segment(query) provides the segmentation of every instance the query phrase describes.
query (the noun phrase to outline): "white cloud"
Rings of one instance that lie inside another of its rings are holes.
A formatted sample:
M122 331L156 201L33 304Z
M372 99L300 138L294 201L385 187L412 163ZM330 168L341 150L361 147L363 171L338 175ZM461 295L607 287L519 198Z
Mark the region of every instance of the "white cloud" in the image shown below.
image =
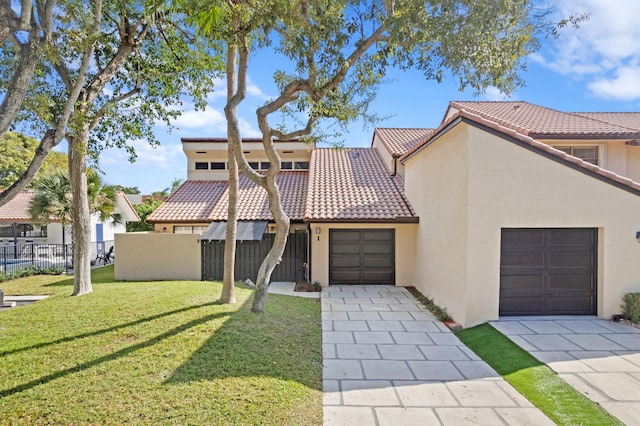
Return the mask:
M204 110L200 110L190 109L184 112L176 119L175 124L182 129L200 129L215 132L226 131L226 120L224 116L224 113L208 105Z
M247 121L241 118L238 120L240 129L240 133L243 138L252 137L262 137L262 134L259 129L257 129L253 128L251 124Z
M617 69L614 78L600 78L588 84L589 89L598 97L626 100L632 100L640 98L640 67L626 67Z
M499 101L514 100L508 96L501 91L497 88L493 86L489 86L486 90L484 94L484 98L488 101Z
M135 140L128 143L134 148L137 155L136 163L142 163L146 165L153 165L157 167L165 167L170 165L178 158L182 159L184 156L181 145L162 145L154 147L144 140ZM128 153L123 149L111 148L102 152L100 156L100 164L120 164L128 162Z
M588 81L587 86L595 96L604 98L630 100L640 98L638 87L638 79L632 74L639 71L640 57L640 26L637 19L640 14L640 3L636 0L558 0L556 18L566 17L572 14L589 13L590 17L588 21L581 23L580 28L562 30L560 38L549 43L548 49L540 54L531 55L529 60L543 65L559 73Z

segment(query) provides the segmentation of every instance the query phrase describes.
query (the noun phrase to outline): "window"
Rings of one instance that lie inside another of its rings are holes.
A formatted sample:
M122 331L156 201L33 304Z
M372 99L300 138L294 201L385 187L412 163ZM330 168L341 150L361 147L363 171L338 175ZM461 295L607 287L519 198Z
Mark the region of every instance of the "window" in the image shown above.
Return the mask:
M195 169L198 170L208 170L209 166L209 163L207 162L196 162L195 165Z
M35 225L27 224L21 223L23 224L16 224L15 229L15 237L20 238L42 238L47 237L47 225ZM14 238L14 229L13 224L2 224L0 227L0 238Z
M296 161L295 164L295 169L300 170L308 170L309 168L309 162L307 161Z
M211 165L211 170L224 170L226 169L226 165L225 162L211 162L210 167Z
M281 162L281 169L284 170L289 170L293 169L293 164L291 161L287 161L285 162Z
M261 170L268 170L270 167L270 162L263 162L265 161L261 162L260 167Z
M174 234L200 234L206 230L208 228L205 226L174 226Z
M599 150L598 146L555 146L553 147L568 154L581 159L586 162L596 165L598 165L598 152Z
M259 166L259 162L248 162L249 165L252 169L257 170L258 170Z

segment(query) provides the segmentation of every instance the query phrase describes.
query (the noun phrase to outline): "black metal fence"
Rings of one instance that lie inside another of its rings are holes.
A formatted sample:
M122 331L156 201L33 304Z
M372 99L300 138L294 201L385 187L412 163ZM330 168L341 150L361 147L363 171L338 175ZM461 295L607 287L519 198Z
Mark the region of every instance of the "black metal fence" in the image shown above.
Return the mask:
M74 248L73 244L57 244L20 242L16 244L4 244L0 245L0 271L7 273L11 273L22 269L26 269L31 266L43 269L55 267L64 269L65 273L73 270L74 260ZM94 243L93 244L91 256L95 259L94 263L104 263L104 261L98 261L98 257L104 258L104 256L114 244L114 240Z
M297 282L305 279L305 268L308 261L308 233L297 232L289 235L281 263L275 268L270 281L278 281ZM262 241L238 241L236 247L236 259L234 272L236 280L243 280L250 279L255 282L260 265L271 247L275 238L275 234L264 234ZM223 280L225 241L202 241L202 280Z

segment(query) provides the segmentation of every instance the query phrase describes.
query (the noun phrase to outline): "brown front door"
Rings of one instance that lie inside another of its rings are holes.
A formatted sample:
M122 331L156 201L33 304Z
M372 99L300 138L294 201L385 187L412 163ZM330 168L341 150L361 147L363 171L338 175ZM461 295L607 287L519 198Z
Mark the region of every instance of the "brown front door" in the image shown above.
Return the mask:
M331 229L329 243L329 267L330 285L341 284L384 284L395 285L395 242L393 229Z
M559 228L557 229L502 229L500 279L500 298L499 313L504 316L515 315L596 315L596 296L597 230L590 228Z

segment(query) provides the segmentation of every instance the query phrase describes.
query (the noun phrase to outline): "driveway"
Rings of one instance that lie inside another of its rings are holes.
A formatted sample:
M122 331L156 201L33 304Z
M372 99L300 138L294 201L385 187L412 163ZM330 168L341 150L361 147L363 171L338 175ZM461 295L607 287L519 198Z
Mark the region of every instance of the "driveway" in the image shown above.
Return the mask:
M594 317L574 316L576 317L504 317L490 324L558 373L564 380L626 424L640 424L640 329Z
M375 426L396 425L502 425L553 425L553 422L516 391L493 370L458 340L455 335L420 305L406 289L400 287L373 286L333 286L323 289L321 294L323 342L323 379L324 391L323 416L325 425Z

